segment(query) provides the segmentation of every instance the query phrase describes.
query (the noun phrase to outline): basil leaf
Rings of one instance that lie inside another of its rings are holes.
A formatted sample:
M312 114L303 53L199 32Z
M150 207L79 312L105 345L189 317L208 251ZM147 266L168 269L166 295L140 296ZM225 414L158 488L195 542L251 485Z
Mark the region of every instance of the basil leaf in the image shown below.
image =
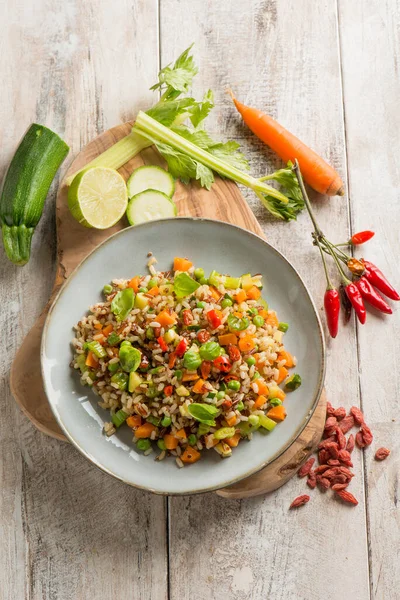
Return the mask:
M197 290L201 285L192 278L184 271L175 277L173 286L174 288L174 292L177 298L180 299L190 295Z
M188 411L191 416L195 419L201 423L211 426L215 426L215 422L214 418L220 414L220 410L212 405L196 403L188 404Z
M228 327L230 331L242 331L246 329L249 325L249 321L246 317L241 319L232 314L231 313L228 317L227 321L228 323Z
M121 345L119 355L120 362L121 366L124 371L129 372L136 371L141 363L142 355L139 349L126 345Z
M200 356L198 352L194 351L187 351L184 355L184 367L187 369L191 371L195 371L200 366L202 361Z
M135 295L132 288L127 288L117 293L113 299L111 305L111 310L116 317L117 321L121 322L125 320L134 306L134 301Z

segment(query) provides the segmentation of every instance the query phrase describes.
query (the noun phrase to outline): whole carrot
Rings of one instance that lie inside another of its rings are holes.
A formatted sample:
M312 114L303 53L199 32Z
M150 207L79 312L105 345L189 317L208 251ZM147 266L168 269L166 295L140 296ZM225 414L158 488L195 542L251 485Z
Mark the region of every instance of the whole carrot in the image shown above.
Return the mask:
M249 107L239 102L231 93L234 104L246 124L254 134L266 144L285 162L298 160L304 180L317 192L331 196L344 194L344 186L339 174L317 154L300 140L268 115L257 109Z

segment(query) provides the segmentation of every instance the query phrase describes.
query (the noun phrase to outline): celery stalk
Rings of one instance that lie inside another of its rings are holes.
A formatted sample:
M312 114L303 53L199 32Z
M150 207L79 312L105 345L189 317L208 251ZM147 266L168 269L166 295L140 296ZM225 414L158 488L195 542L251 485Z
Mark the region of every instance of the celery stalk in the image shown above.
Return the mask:
M163 125L145 113L140 111L137 117L133 131L147 135L154 140L167 144L171 146L223 176L235 181L253 190L257 193L264 193L277 199L284 203L288 203L288 198L276 189L266 184L216 157Z
M117 142L101 154L91 161L84 167L85 169L93 167L106 167L114 169L118 169L143 150L152 145L152 142L141 136L135 132L131 132L131 133ZM66 184L70 185L75 176L77 175L78 171L66 179Z

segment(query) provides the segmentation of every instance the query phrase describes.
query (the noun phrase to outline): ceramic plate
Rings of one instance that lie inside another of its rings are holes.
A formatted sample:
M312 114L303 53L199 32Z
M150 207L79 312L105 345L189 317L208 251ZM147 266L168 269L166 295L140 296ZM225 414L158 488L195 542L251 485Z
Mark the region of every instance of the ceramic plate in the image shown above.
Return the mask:
M133 486L162 494L185 494L203 492L222 488L256 472L283 453L300 434L309 420L317 404L323 386L325 349L320 321L307 289L296 271L280 253L260 237L236 226L204 219L179 218L151 222L118 232L93 251L74 271L62 288L49 312L43 334L41 355L43 380L52 411L68 439L93 463L106 472ZM290 324L284 345L298 358L297 370L301 375L303 383L299 389L285 400L288 417L268 435L255 434L252 441L241 443L229 459L221 459L216 452L206 451L200 461L180 470L172 458L159 462L154 460L155 454L146 457L135 449L129 427L121 427L116 434L108 438L102 432L104 422L110 420L109 413L97 406L98 397L88 388L80 386L78 373L71 369L73 327L92 304L103 299L101 292L104 284L115 278L129 278L138 273L145 274L149 250L156 256L160 270L170 270L174 256L186 256L209 273L212 269L234 275L250 272L263 274L263 295L271 307L277 311L279 319Z

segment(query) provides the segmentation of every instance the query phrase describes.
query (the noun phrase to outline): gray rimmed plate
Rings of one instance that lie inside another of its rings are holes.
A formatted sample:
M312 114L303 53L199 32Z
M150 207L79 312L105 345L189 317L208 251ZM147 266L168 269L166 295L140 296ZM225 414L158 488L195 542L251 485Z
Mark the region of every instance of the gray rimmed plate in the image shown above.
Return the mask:
M74 271L61 289L50 310L44 328L41 352L42 372L45 390L54 416L67 437L90 461L106 472L135 487L163 494L191 494L219 489L250 476L281 455L302 432L317 405L322 390L325 367L325 347L321 325L313 302L300 276L285 258L262 238L239 227L216 221L183 217L151 222L119 231L93 251ZM146 456L136 451L131 432L127 427L121 427L116 434L108 438L102 432L104 422L109 421L109 414L97 405L98 398L89 388L80 386L78 374L71 369L73 326L86 313L89 306L102 299L102 286L114 278L130 278L138 273L147 274L147 254L150 250L155 255L161 270L169 270L174 256L186 256L209 273L212 269L234 275L250 272L262 274L264 283L263 295L282 321L291 324L285 338L285 345L298 359L296 371L301 374L303 383L296 392L288 395L285 401L288 417L268 435L255 434L251 442L242 442L228 459L222 459L215 452L207 451L198 463L178 469L174 460L154 461L155 453Z

